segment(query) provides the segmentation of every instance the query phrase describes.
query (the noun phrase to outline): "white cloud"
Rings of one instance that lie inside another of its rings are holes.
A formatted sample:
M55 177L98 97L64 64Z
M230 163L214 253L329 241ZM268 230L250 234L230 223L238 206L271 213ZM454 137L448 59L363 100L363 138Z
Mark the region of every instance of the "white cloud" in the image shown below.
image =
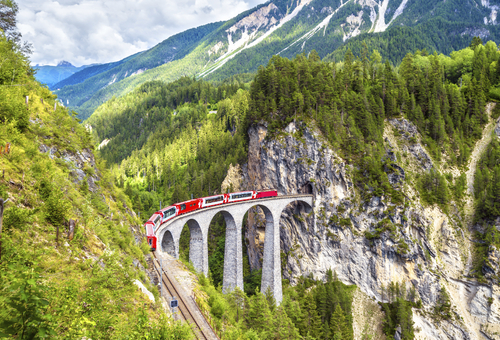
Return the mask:
M30 58L33 64L54 65L63 59L77 66L85 64L110 62L119 60L137 52L150 48L169 37L185 30L212 22L229 19L246 10L266 1L263 0L169 0L160 1L154 0L108 0L104 1L82 0L18 0L19 9L18 18L18 26L24 40L33 44L34 51Z

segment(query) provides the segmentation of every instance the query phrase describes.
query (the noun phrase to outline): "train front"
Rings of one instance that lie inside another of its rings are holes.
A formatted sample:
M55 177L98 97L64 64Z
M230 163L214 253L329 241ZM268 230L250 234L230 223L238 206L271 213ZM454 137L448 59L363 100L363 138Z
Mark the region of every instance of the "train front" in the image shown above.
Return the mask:
M161 223L161 221L163 217L161 213L157 212L157 213L153 214L149 220L145 223L146 234L148 245L150 246L152 251L155 251L157 247L157 238L155 232L158 227Z

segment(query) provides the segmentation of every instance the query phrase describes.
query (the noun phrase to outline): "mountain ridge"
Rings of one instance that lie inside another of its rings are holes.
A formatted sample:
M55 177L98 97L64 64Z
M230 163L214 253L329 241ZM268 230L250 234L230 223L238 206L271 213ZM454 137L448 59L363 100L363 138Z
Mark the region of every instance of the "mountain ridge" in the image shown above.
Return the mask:
M384 49L383 57L398 63L406 53L419 49L448 53L452 50L466 47L473 35L487 39L495 39L500 37L495 14L500 5L499 1L472 1L450 0L445 3L435 0L429 2L401 0L385 0L379 3L371 0L304 0L300 1L276 0L267 2L243 13L228 21L215 24L203 36L193 40L183 54L178 55L169 62L156 67L141 69L141 73L132 75L123 73L115 79L116 72L112 71L94 76L93 85L78 83L60 89L56 94L80 112L83 119L88 117L96 107L112 97L126 94L145 81L152 80L172 81L182 76L203 77L209 80L221 80L237 73L254 72L276 54L289 58L301 53L308 53L314 49L322 58L332 53L339 59L338 49L346 50L348 44L359 36L366 40L386 40L398 35L414 35L414 44L407 50L402 45ZM175 41L184 32L166 40ZM154 48L143 53L154 54Z

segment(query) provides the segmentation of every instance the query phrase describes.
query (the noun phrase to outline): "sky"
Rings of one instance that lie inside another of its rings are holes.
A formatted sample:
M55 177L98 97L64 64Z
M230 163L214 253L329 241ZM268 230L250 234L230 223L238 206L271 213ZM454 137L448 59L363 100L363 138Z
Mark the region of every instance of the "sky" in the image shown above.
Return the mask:
M33 52L30 58L32 65L55 65L64 59L76 66L117 61L135 53L148 49L177 33L212 22L230 19L242 12L266 1L264 0L105 0L100 1L84 0L17 0L19 7L17 27L25 40L33 45Z

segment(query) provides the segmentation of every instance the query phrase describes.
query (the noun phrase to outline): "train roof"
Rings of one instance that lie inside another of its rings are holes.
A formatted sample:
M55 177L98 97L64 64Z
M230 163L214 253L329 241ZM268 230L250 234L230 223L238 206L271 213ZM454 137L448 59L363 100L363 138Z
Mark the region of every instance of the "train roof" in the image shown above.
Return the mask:
M161 215L157 212L156 212L148 219L148 223L149 221L153 221L154 220L156 216L160 216Z
M193 199L177 203L173 204L176 205L187 204L193 202L197 202L201 199L203 198L196 198L194 199Z
M171 206L168 206L159 210L159 211L164 212L169 209L171 208L175 208L175 206L173 205L169 205Z

